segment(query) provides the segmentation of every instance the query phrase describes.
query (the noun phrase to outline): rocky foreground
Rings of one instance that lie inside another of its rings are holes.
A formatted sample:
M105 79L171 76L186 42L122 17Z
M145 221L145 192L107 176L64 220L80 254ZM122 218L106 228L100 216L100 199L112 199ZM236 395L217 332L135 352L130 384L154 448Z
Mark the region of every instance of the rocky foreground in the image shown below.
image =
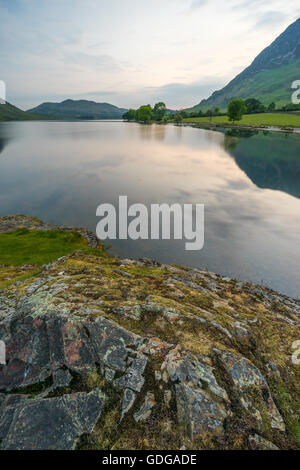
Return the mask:
M0 449L300 449L300 366L292 364L292 344L300 338L300 306L298 302L265 288L221 277L205 270L158 264L149 260L123 260L105 255L101 258L81 252L76 252L44 267L27 280L14 283L0 294L0 339L5 341L7 350L7 364L0 367ZM0 219L0 231L13 230L15 226L12 219L9 223ZM22 270L31 272L33 268L24 266ZM41 223L36 221L35 229L42 228Z

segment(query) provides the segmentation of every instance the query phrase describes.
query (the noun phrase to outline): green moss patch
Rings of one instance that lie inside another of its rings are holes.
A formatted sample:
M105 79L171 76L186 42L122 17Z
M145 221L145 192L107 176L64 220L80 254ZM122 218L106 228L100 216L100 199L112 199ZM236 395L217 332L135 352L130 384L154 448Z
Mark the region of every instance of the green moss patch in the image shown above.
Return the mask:
M41 231L29 230L24 228L8 233L0 233L0 265L19 266L29 264L41 266L48 263L52 262L58 258L71 253L76 250L81 250L94 255L101 255L104 251L89 248L86 241L78 232L52 231Z

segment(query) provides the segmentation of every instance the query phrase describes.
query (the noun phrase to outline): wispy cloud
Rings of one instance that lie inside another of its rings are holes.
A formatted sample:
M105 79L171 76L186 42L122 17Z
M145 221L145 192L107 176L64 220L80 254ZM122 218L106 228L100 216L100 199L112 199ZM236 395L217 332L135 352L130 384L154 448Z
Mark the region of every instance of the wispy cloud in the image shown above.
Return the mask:
M107 54L95 54L97 55L90 54L83 52L76 51L72 52L68 52L64 53L64 62L72 64L77 67L88 69L90 68L95 71L99 71L107 73L122 72L123 68L120 61L111 56Z
M268 11L264 13L260 16L254 27L255 29L260 28L273 28L284 23L284 22L286 18L286 14L284 12L278 11Z
M155 101L161 98L168 103L173 103L178 108L183 107L181 108L192 106L196 104L195 97L208 97L212 92L221 87L224 83L224 79L221 78L217 79L213 76L204 78L202 81L190 83L171 83L156 87L148 87L143 89L142 92L152 100L150 101Z
M193 1L190 7L191 10L197 9L203 7L206 3L207 5L207 0L193 0Z

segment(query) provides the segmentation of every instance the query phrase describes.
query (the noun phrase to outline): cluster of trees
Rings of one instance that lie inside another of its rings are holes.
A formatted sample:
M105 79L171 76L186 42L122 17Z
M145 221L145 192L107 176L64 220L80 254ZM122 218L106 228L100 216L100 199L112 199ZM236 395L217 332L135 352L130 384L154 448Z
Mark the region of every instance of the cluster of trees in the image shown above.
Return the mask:
M299 111L300 109L300 105L298 105L290 103L290 104L285 105L280 108L279 111Z
M280 111L296 110L297 106L295 105L287 105L280 108L276 109L276 105L273 101L269 106L266 106L258 100L254 98L251 98L246 100L236 99L231 101L228 107L227 115L228 115L230 121L237 121L241 120L244 114L256 114L269 112Z
M289 104L277 109L275 102L273 102L266 106L258 100L254 98L250 98L245 100L239 99L233 99L230 103L226 112L221 112L218 107L209 109L205 112L201 110L189 113L183 110L170 113L167 109L165 103L161 102L156 103L153 108L149 105L145 105L136 110L131 109L123 115L123 119L129 121L136 121L145 123L154 122L167 122L172 120L177 123L181 122L186 118L207 117L211 121L214 116L228 116L230 121L235 122L241 120L244 114L254 114L278 111L293 111L300 110L300 105Z
M268 112L272 112L276 110L276 106L274 102L267 106L263 105L258 99L250 98L244 101L245 106L243 114L252 114ZM206 110L205 112L201 110L187 114L183 117L195 118L193 117L207 117L211 120L215 116L224 116L228 113L224 112L220 112L220 108L217 107Z
M254 98L250 98L246 100L245 101L246 110L245 113L248 114L255 114L260 113L271 112L275 111L276 107L275 103L273 101L268 107L263 104L258 100Z
M185 118L203 117L207 117L211 119L214 116L221 116L227 114L225 113L220 112L220 108L216 107L215 108L209 109L206 111L205 112L201 110L189 113L188 113L184 111L180 111L181 115Z
M259 100L252 98L250 99L245 100L246 110L246 114L250 114L261 113L279 111L277 112L295 111L300 110L300 105L292 104L292 103L284 105L280 107L276 106L275 102L270 103L268 106L262 104Z
M142 105L138 110L130 109L123 115L123 119L127 121L136 121L144 123L157 122L164 122L173 121L180 124L184 118L191 117L196 117L197 113L190 114L183 110L181 111L171 112L167 110L165 103L161 102L157 102L153 108L149 105ZM216 114L212 113L201 113L201 115L206 116L212 116ZM217 112L220 110L216 107Z
M161 122L162 121L167 121L170 113L168 113L165 103L161 102L157 102L153 108L149 105L142 105L138 110L130 109L123 115L123 119L129 121L136 121L146 123L153 121Z

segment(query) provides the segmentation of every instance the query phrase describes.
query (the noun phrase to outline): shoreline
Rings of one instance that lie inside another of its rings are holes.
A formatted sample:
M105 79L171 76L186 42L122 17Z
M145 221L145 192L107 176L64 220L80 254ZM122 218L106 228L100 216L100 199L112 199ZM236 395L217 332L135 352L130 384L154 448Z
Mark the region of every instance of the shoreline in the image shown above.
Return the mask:
M105 245L91 230L81 227L76 227L57 224L52 224L44 221L36 217L17 214L10 214L8 215L0 216L0 234L9 233L25 229L31 231L39 231L44 232L51 231L72 232L76 232L84 238L88 247L94 249L94 250L99 249L106 251ZM278 291L268 286L255 281L248 280L244 280L237 278L232 278L228 276L213 272L206 267L201 266L195 267L182 265L181 268L192 271L204 271L211 275L220 279L241 284L250 285L254 288L258 288L292 301L300 306L300 299L291 297L283 292ZM144 258L141 260L134 258L128 258L134 263L138 263L141 261L147 265L160 266L165 265L158 260ZM107 255L116 259L120 258L119 256L112 252ZM9 266L0 264L0 269Z
M228 129L237 129L258 131L279 132L293 134L300 134L300 127L288 126L281 126L259 125L261 126L245 125L224 123L202 122L194 121L177 123L170 121L166 123L158 122L153 121L145 124L138 121L125 121L121 119L68 119L46 118L48 119L4 120L0 120L0 124L3 123L37 122L53 122L57 123L61 122L65 123L70 122L75 122L80 123L84 122L91 123L89 122L114 123L112 122L121 123L119 122L128 123L135 123L143 125L150 125L154 124L159 125L165 125L172 124L181 127L191 127L209 130Z
M207 130L230 129L236 129L257 131L277 132L293 134L300 134L300 127L294 127L290 126L286 127L282 126L269 126L265 125L257 126L245 125L233 124L221 123L223 124L217 123L208 123L210 122L200 123L196 121L192 122L175 123L173 124L182 127L190 127L203 129Z

